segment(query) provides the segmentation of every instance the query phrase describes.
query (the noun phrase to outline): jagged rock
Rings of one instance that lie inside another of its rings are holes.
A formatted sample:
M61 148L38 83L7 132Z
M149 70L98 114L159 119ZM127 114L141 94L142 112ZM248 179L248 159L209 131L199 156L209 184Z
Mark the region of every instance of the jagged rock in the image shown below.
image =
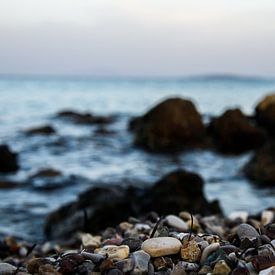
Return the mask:
M16 172L19 168L17 158L17 154L11 151L8 145L2 144L4 145L0 145L0 173Z

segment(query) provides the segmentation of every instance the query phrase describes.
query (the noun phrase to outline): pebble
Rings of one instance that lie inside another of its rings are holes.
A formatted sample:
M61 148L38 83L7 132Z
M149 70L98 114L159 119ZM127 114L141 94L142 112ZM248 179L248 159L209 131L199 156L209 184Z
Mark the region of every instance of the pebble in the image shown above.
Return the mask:
M195 262L199 261L201 255L201 251L199 247L199 246L196 241L191 240L191 241L186 240L185 242L184 240L181 250L181 258L186 261L189 262Z
M14 266L8 263L0 263L0 274L3 275L13 275L17 268Z
M227 275L231 273L231 269L230 268L224 260L221 260L217 262L214 267L213 272L212 274L215 275Z
M183 261L179 261L178 264L181 268L188 272L197 272L199 269L199 265L195 263L191 263Z
M262 270L259 272L259 275L275 275L275 266L272 266L272 267Z
M152 238L145 241L143 243L141 247L144 251L148 253L151 257L159 257L163 256L176 254L180 252L181 247L181 243L178 239L170 237L159 237L155 238Z
M201 264L206 260L209 255L215 251L220 248L220 244L218 243L212 243L203 250L200 261Z
M243 239L248 238L250 240L252 240L259 237L260 236L258 232L257 232L255 228L248 224L244 223L242 224L240 224L237 229L237 235L239 236L240 240L245 240Z
M179 263L175 265L171 272L171 275L185 275L186 273L185 268L184 270L183 266Z
M184 232L188 230L188 225L180 218L174 215L168 215L165 220L166 220L167 224L171 227L172 227L180 231L184 231Z
M150 255L144 251L142 250L140 250L133 253L133 257L135 261L135 266L133 271L132 272L133 275L143 274L147 274L149 266Z
M126 245L117 246L113 245L108 245L101 248L97 249L96 248L95 253L105 256L108 256L110 259L118 261L118 260L122 260L128 257L129 255L130 250L128 246Z
M274 218L274 212L270 210L264 210L261 215L261 222L263 226L264 224L264 226L268 224L273 222Z
M91 246L96 248L100 246L101 242L101 236L93 236L90 234L81 234L81 237L82 243L85 248Z

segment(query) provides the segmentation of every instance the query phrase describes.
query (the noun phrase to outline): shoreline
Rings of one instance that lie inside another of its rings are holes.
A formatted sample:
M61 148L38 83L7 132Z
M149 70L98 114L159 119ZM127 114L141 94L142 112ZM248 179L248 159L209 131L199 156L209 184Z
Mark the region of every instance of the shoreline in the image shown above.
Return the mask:
M20 275L35 274L43 275L48 274L130 274L230 274L270 274L265 272L274 270L275 262L275 208L271 208L251 217L247 212L236 212L226 219L213 215L209 216L193 215L183 211L177 215L168 215L160 217L154 212L149 213L145 216L140 218L130 217L126 220L122 221L112 228L106 228L98 234L93 235L88 232L75 232L70 239L54 242L48 242L38 245L19 242L9 237L5 238L1 243L0 250L1 257L0 270L1 274L16 274Z

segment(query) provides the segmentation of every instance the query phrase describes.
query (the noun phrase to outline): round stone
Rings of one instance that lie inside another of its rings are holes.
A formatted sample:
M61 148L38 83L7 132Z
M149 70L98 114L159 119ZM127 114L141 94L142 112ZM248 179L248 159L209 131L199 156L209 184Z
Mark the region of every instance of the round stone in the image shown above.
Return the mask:
M129 247L126 245L117 246L113 245L108 245L101 248L97 249L96 248L95 253L106 256L108 255L108 259L109 258L113 260L121 260L126 259L129 255L129 251L130 253Z
M156 238L152 238L145 241L143 243L141 248L146 252L152 257L159 257L167 255L171 255L179 253L182 244L181 243L178 239L170 237L158 237Z
M188 229L188 225L180 218L174 215L169 215L166 217L166 221L169 226L175 228L180 231L187 231Z
M244 223L242 224L240 224L237 229L237 235L239 236L240 240L245 240L243 239L247 238L251 240L256 238L260 236L258 232L257 232L255 228L248 224Z
M14 266L10 264L6 263L0 263L0 274L3 275L13 275L15 272L17 268Z

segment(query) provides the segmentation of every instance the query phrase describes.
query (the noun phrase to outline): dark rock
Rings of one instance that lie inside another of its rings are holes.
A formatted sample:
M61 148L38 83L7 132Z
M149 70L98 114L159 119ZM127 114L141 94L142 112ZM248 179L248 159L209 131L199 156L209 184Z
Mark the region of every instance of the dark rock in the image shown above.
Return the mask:
M179 98L171 98L162 102L150 110L142 117L131 120L129 127L131 129L135 132L135 144L143 147L151 151L161 151L182 149L200 145L203 139L205 129L200 115L191 101Z
M81 194L76 202L70 203L62 207L48 216L45 228L46 235L53 238L60 237L64 237L80 229L89 232L97 233L100 230L108 227L115 226L121 222L127 220L129 216L137 216L146 214L151 210L157 210L160 214L177 213L183 209L195 213L209 214L216 213L220 213L221 211L217 202L209 203L205 198L203 192L203 181L198 175L180 170L172 173L165 177L150 188L144 189L140 189L132 187L124 188L119 186L101 187L94 188Z
M275 184L275 142L269 144L255 152L255 154L245 166L243 170L247 177L249 178L260 186L274 186Z
M222 213L217 201L211 203L207 202L203 192L203 182L202 178L198 175L194 173L189 172L182 170L178 170L169 174L156 183L147 193L144 197L145 201L148 197L149 200L144 202L145 206L144 211L153 210L159 213L164 214L178 213L179 211L184 210L188 211L192 213L200 213L204 215L216 213Z
M272 94L267 96L261 101L260 101L256 107L255 112L255 116L257 121L259 125L265 128L270 134L274 135L275 133L275 94Z
M29 129L24 132L28 135L51 135L56 133L55 129L51 126L50 125L46 125L44 126L38 127Z
M125 238L121 244L123 245L127 245L130 249L130 252L134 252L135 251L140 250L142 242L143 241L137 238L126 238L126 240Z
M214 140L213 144L214 143L218 150L227 153L241 153L253 149L260 147L265 142L265 137L263 131L259 129L251 123L249 119L238 109L231 109L233 110L228 110L219 117L212 120L208 128L210 134Z
M6 145L0 145L0 173L3 172L3 173L14 172L18 170L19 168L17 160L17 154L11 151L9 147Z
M92 114L88 113L82 113L70 110L65 110L60 112L57 115L58 118L64 118L70 120L75 123L78 124L86 124L90 125L97 124L109 124L115 121L113 116L96 116Z
M46 168L46 169L39 170L38 172L30 176L30 178L38 178L43 177L41 178L46 177L51 178L60 176L63 174L58 170L50 168Z

